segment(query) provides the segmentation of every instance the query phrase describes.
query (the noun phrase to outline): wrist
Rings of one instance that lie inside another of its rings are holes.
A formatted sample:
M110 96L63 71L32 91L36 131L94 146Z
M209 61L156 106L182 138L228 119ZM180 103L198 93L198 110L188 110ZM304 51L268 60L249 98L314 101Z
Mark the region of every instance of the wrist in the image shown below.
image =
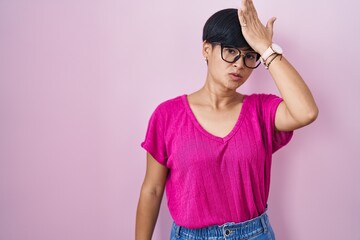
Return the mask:
M282 54L279 54L275 53L273 54L268 58L266 62L264 62L265 68L266 69L268 70L271 63L278 57L280 57L279 59L281 62L282 57Z
M262 56L269 47L271 47L272 43L270 42L263 44L260 46L259 47L257 52Z
M282 55L283 53L283 52L282 48L278 45L274 43L272 43L261 55L260 61L261 60L263 64L265 64L271 55L272 56L273 54L277 54Z

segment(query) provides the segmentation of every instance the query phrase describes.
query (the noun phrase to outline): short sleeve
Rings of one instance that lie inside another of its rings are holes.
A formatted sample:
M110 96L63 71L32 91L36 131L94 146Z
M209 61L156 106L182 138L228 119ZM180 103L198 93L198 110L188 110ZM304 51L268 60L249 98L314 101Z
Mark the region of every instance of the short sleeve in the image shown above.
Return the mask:
M155 109L149 121L145 139L141 144L141 147L145 149L148 153L152 155L156 161L163 165L166 165L167 159L167 155L165 139L164 135L165 131L165 115L162 111L160 106Z
M261 100L263 117L265 122L268 137L269 141L271 141L272 152L274 153L275 152L287 144L291 139L293 135L293 131L277 131L275 127L275 118L277 109L279 105L283 100L283 99L275 95L269 94L263 94Z

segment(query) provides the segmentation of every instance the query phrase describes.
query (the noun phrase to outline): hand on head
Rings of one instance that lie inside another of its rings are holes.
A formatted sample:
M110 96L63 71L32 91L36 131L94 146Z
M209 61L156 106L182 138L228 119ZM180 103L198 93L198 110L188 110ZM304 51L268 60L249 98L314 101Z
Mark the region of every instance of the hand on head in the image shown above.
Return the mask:
M276 19L275 17L270 18L265 26L263 25L258 17L257 12L254 5L252 0L242 0L242 4L238 10L238 15L243 35L245 39L252 48L261 55L272 43L273 31L273 26Z

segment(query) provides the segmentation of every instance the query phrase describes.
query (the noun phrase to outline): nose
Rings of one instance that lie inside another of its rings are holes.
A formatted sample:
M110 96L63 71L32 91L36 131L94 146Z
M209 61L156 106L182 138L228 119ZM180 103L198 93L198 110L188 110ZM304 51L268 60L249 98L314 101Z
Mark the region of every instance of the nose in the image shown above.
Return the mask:
M244 54L240 54L238 58L233 64L233 66L237 68L237 67L244 68L245 68L245 64L244 59L245 55Z

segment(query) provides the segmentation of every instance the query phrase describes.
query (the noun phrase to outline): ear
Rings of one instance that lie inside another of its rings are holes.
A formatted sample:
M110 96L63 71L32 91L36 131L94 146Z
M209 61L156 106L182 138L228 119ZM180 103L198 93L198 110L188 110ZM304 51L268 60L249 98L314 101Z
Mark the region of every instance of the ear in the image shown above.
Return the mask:
M211 51L212 47L211 43L209 43L205 40L206 41L203 41L202 53L204 58L207 59Z

